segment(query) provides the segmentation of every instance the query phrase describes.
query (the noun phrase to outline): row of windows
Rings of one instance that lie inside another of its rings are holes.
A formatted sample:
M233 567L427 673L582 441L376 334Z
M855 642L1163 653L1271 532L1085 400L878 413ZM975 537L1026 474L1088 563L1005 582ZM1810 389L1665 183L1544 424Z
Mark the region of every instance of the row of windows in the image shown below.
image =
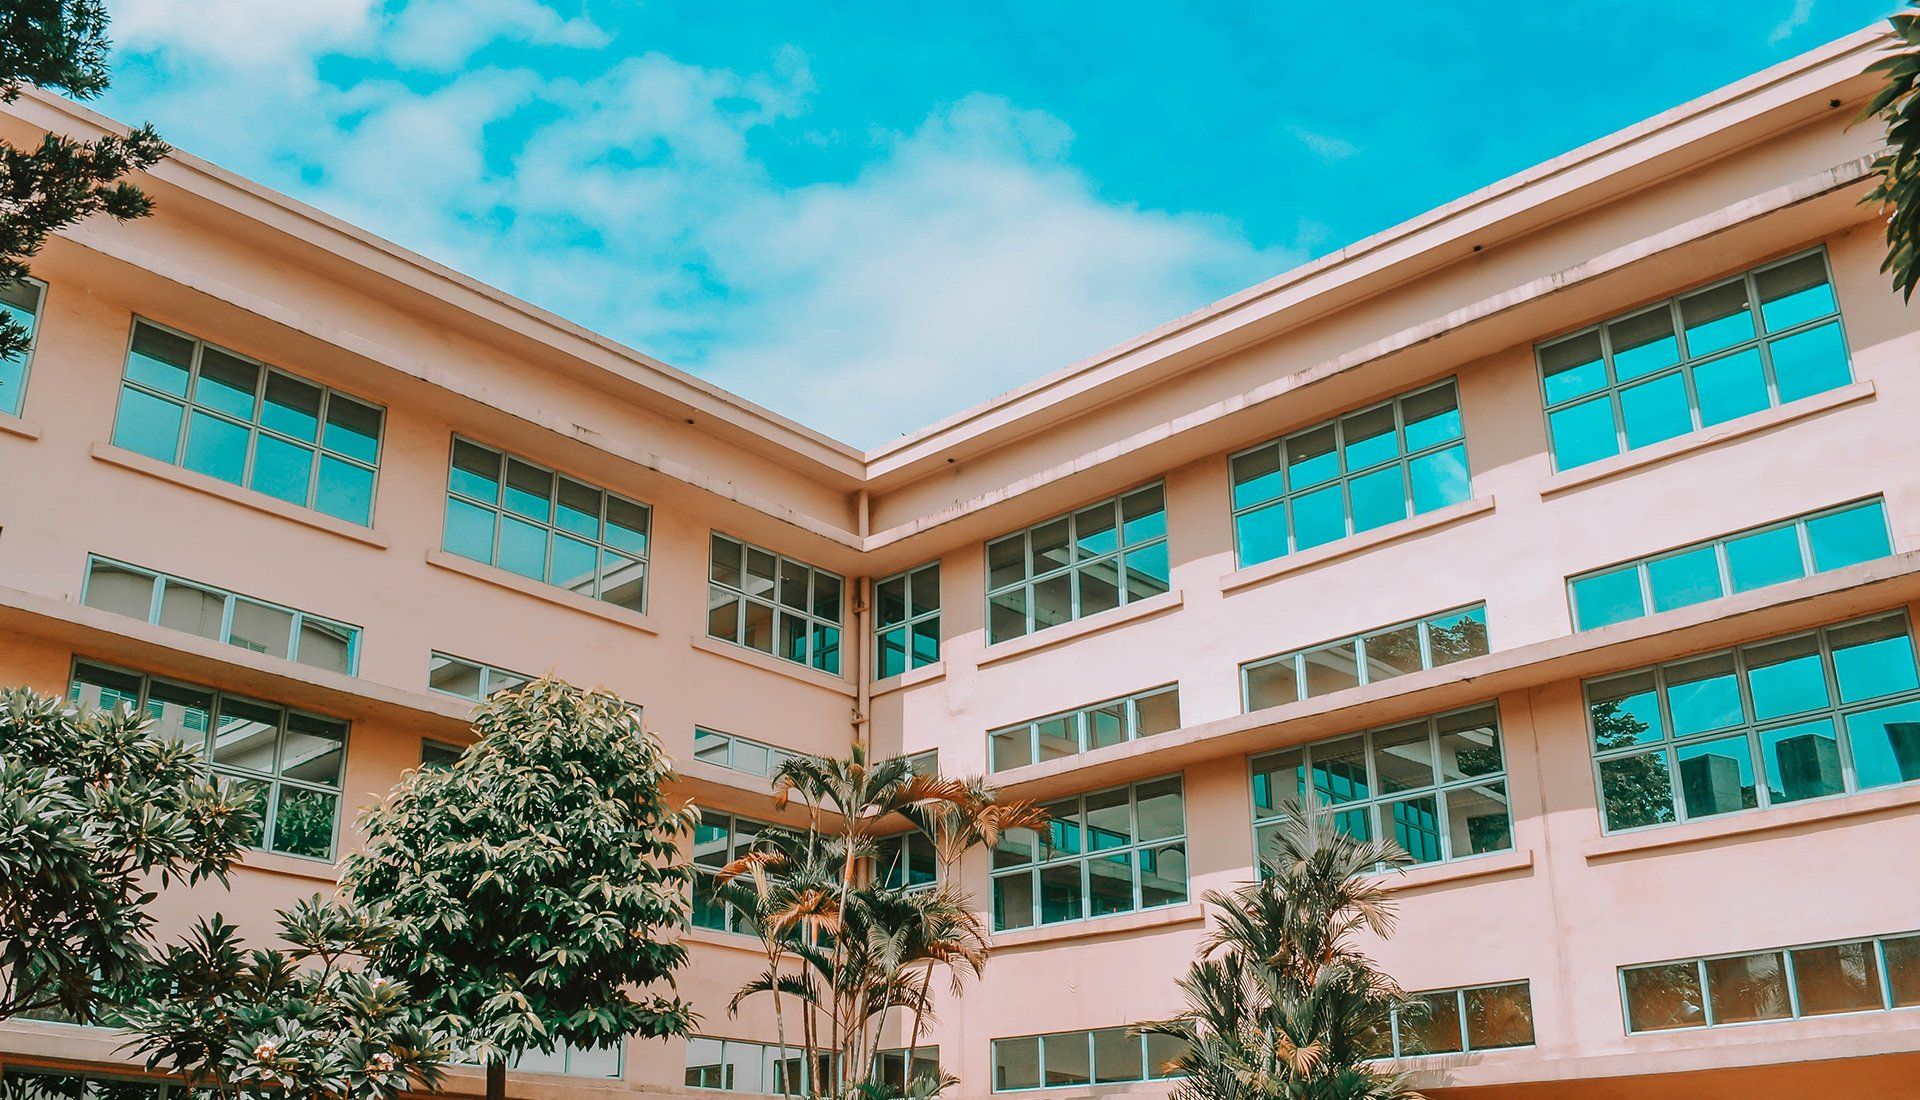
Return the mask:
M1185 903L1188 897L1187 850L1182 777L1174 776L1050 802L1041 808L1052 818L1043 832L1024 828L1004 830L993 847L991 891L996 932Z
M1033 763L1068 756L1179 728L1178 685L1168 685L989 732L988 739L991 770L996 772Z
M1627 967L1619 972L1628 1032L1646 1032L1738 1024L1920 1006L1920 934L1899 935Z
M703 727L695 726L693 753L695 759L719 766L760 776L771 776L785 761L795 758L795 753L759 742Z
M684 1055L684 1084L689 1088L766 1095L800 1095L807 1090L807 1058L804 1049L754 1041L695 1036L688 1038ZM904 1092L909 1077L937 1080L941 1074L938 1046L918 1046L910 1052L905 1048L882 1049L874 1055L874 1076L882 1083ZM818 1053L815 1071L822 1081L831 1081L838 1056Z
M360 628L163 573L90 555L81 600L87 606L329 671L353 676L357 671Z
M1141 1032L1135 1028L1118 1027L996 1039L992 1041L993 1092L1161 1080L1178 1075L1178 1065L1187 1048L1175 1037Z
M1170 584L1164 487L1157 483L1079 509L987 543L988 643L1005 641L1167 592Z
M431 656L428 683L431 690L478 702L498 692L519 687L531 681L534 677L435 651Z
M1525 981L1422 993L1415 996L1418 1003L1407 1010L1396 1008L1391 1015L1391 1047L1381 1051L1382 1056L1398 1057L1491 1050L1533 1045L1535 1036L1529 983Z
M1389 626L1365 633L1242 664L1241 671L1245 709L1251 712L1456 662L1489 653L1485 605L1478 605Z
M747 543L715 533L711 540L708 635L837 675L840 671L840 647L844 581L841 576Z

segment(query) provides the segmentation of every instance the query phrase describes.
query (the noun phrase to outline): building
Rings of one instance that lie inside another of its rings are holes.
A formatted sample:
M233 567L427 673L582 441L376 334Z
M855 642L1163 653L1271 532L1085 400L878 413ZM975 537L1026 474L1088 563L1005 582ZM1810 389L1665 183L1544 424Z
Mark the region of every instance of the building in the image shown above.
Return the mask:
M1167 1013L1204 921L1201 893L1247 879L1278 797L1305 792L1349 828L1396 835L1422 862L1394 879L1403 927L1377 954L1408 989L1434 991L1440 1011L1399 1037L1405 1067L1442 1097L1912 1096L1920 1053L1920 878L1898 870L1920 842L1920 684L1910 632L1920 581L1919 317L1885 284L1879 219L1860 203L1877 135L1856 117L1882 37L1863 31L1519 175L869 453L861 453L215 167L178 155L153 174L158 215L126 226L91 221L50 244L13 310L35 324L38 346L0 385L0 682L145 703L173 730L207 739L210 767L261 792L271 825L232 886L167 892L169 923L218 907L245 926L333 881L333 858L356 843L352 810L461 737L471 699L548 668L643 704L709 815L696 855L710 863L774 813L763 776L776 752L837 753L855 736L1048 802L1076 834L1050 849L1017 839L962 869L996 929L994 962L928 1038L968 1098L1033 1087L1053 1097L1166 1092L1126 1025ZM516 1096L618 1096L760 1086L775 1030L763 1004L729 1018L724 1000L759 964L722 907L703 907L686 987L705 1013L704 1039L562 1054L512 1076ZM111 1034L18 1019L0 1029L5 1072L123 1068ZM0 117L9 141L112 125L69 103L29 94Z

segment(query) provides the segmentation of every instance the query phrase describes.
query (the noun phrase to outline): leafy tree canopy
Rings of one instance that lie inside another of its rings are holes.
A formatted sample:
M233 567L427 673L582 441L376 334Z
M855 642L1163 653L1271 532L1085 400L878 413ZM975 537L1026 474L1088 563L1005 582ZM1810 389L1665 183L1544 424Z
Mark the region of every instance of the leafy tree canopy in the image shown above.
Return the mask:
M1887 253L1881 271L1890 276L1894 288L1910 301L1920 280L1920 12L1904 11L1888 18L1895 40L1887 56L1868 68L1884 82L1863 111L1858 121L1879 120L1887 127L1888 148L1875 159L1872 170L1877 182L1863 201L1878 206L1886 216Z

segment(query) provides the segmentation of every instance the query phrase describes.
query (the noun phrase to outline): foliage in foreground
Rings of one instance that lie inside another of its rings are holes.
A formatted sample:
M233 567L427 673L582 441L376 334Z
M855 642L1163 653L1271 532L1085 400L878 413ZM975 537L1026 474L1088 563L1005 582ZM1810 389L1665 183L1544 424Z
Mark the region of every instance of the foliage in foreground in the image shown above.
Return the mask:
M436 1088L452 1048L448 1035L420 1024L421 1014L407 985L365 965L396 936L396 927L381 915L314 897L281 914L280 928L291 949L243 949L237 930L218 915L199 921L181 944L169 946L122 1017L135 1036L128 1047L146 1057L147 1067L177 1074L190 1086L223 1097L256 1097L277 1100L390 1100L407 1091Z
M196 748L153 736L151 720L124 708L81 714L62 699L21 688L0 692L0 1020L23 1013L53 1013L85 1024L112 1006L109 990L133 984L149 962L154 921L147 908L156 896L155 884L215 878L224 883L230 865L260 825L248 803L230 798L204 775Z
M1176 1071L1187 1076L1174 1092L1175 1100L1410 1100L1417 1097L1398 1076L1368 1061L1386 1051L1392 1011L1416 1011L1416 1004L1354 944L1362 931L1389 937L1396 923L1393 908L1373 868L1407 862L1406 853L1389 841L1360 842L1339 831L1327 816L1309 817L1296 803L1275 836L1260 879L1227 892L1209 891L1203 898L1217 918L1188 974L1178 982L1188 1006L1175 1018L1146 1025L1146 1031L1175 1037L1187 1045Z
M368 844L345 861L342 884L350 899L379 908L394 922L395 933L373 956L382 972L407 981L437 1024L456 1034L488 1068L488 1097L504 1096L506 1062L530 1049L549 1053L561 1044L602 1047L636 1034L652 1038L686 1034L692 1024L692 1009L663 986L686 961L686 948L662 934L688 925L690 872L678 844L697 819L691 807L671 805L663 789L671 767L660 745L624 701L546 678L490 697L475 712L476 743L447 769L414 771L362 820Z

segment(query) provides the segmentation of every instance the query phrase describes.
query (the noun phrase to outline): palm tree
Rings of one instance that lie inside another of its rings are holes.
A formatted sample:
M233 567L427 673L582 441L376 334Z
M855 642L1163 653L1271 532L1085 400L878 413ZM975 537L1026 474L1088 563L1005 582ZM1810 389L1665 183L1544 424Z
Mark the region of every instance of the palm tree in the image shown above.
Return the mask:
M1887 252L1881 269L1909 302L1920 282L1920 13L1909 9L1888 17L1893 41L1887 48L1888 55L1867 68L1883 82L1855 122L1874 120L1885 123L1888 147L1877 156L1871 168L1876 182L1862 201L1878 207L1885 216Z
M1175 1100L1416 1100L1401 1077L1370 1061L1388 1052L1392 1012L1417 1012L1415 1003L1354 944L1363 929L1384 938L1394 931L1395 913L1375 869L1407 862L1406 853L1390 841L1359 841L1338 830L1326 816L1308 816L1296 803L1275 834L1258 880L1228 892L1210 891L1204 897L1217 922L1201 943L1200 957L1178 984L1188 1003L1182 1014L1143 1027L1186 1043L1178 1068L1187 1078L1175 1091Z

